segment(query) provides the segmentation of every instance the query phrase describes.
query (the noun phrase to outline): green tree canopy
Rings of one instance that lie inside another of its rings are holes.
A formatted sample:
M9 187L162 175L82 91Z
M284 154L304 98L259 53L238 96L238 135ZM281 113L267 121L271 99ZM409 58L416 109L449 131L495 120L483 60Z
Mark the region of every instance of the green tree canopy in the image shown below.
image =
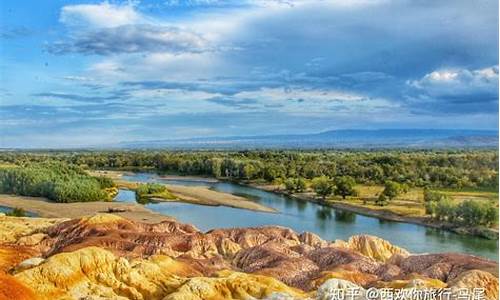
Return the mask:
M355 189L356 182L355 182L354 178L353 178L349 176L343 176L335 178L334 183L335 181L335 187L334 194L336 195L340 195L344 199L348 196L353 196L357 195L357 191Z
M317 195L321 196L324 200L328 196L332 194L334 190L334 184L332 180L328 177L323 175L324 176L317 177L312 179L312 181L311 185Z

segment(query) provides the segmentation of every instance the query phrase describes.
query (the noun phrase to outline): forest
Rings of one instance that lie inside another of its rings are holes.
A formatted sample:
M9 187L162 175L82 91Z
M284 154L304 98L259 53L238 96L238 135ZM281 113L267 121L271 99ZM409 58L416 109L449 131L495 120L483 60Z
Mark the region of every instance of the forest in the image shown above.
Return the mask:
M25 196L41 197L45 197L56 202L79 202L111 200L115 190L113 181L105 177L94 177L89 175L82 169L75 165L53 161L36 163L32 162L15 166L8 165L0 167L0 193L13 194Z
M322 176L332 178L348 176L360 184L384 184L387 180L414 187L450 188L455 189L473 188L498 190L498 150L465 150L441 151L421 150L333 151L292 151L275 151L241 151L229 152L207 151L84 151L29 152L0 152L0 162L22 165L31 162L61 161L89 169L152 170L157 172L187 175L198 175L239 180L285 181L290 178L297 178L311 179Z
M342 199L359 196L357 187L374 185L383 186L374 203L382 208L398 197L403 197L412 188L424 188L425 214L437 220L458 224L491 226L495 223L498 213L498 202L471 200L456 202L439 190L473 190L498 192L498 153L494 150L418 151L388 150L382 151L240 151L230 152L208 151L92 151L0 152L0 192L29 196L43 196L58 202L111 200L114 183L109 178L90 176L85 170L109 169L139 171L150 171L165 174L198 175L228 180L260 182L283 186L288 193L312 192L323 201L335 194ZM168 192L163 185L152 184L138 186L136 193L138 202L145 203L156 195L169 198Z

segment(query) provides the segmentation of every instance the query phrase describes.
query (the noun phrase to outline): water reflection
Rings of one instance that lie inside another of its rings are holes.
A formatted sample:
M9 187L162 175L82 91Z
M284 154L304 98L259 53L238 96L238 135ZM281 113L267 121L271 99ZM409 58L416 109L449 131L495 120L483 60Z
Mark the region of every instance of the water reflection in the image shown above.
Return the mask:
M339 222L348 223L354 223L356 220L356 214L352 212L335 210L335 220Z
M318 209L316 213L317 218L321 220L330 220L332 217L332 209L329 207L322 207Z
M307 202L302 200L297 200L296 202L297 208L299 212L304 212L306 210L307 206Z
M14 208L13 208L6 206L0 206L0 212L3 213L8 214L13 212ZM38 214L33 212L23 210L25 215L28 217L38 217Z
M138 174L134 176L124 176L124 179L134 181L156 181L170 184L206 186L217 191L240 195L275 209L279 212L274 214L257 212L220 206L212 207L182 203L155 203L147 204L148 208L163 214L172 216L182 222L191 223L203 230L209 230L214 228L247 227L269 225L277 225L289 227L298 232L309 231L319 235L326 240L347 239L352 235L361 234L368 234L378 236L389 241L394 244L405 248L414 253L445 252L456 252L473 254L487 257L498 260L498 242L469 236L464 236L445 231L412 224L381 220L376 218L344 212L310 202L299 200L245 186L224 182L211 183L189 182L181 180L170 180L162 179L150 174ZM135 196L133 192L127 191L120 191L116 201L135 202ZM128 196L123 196L121 192L126 192Z

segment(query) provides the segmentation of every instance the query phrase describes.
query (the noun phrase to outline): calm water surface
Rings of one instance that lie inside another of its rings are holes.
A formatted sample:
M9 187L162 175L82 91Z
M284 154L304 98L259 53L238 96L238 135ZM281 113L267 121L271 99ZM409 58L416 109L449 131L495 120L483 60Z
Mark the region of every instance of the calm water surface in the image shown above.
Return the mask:
M459 235L447 231L429 228L422 226L378 219L341 211L326 207L310 202L298 200L253 188L225 182L213 182L184 179L175 180L163 179L156 175L145 173L139 173L132 175L124 176L125 180L144 182L155 182L191 186L205 186L215 190L247 197L251 200L276 209L279 213L264 213L221 206L217 207L174 202L145 204L147 208L160 213L171 216L184 223L190 223L205 231L216 228L246 227L268 225L279 225L289 227L298 232L308 231L316 233L324 239L330 240L341 239L345 240L355 234L369 234L381 237L414 253L455 252L467 253L490 258L498 261L498 241L488 240L476 237ZM121 190L115 200L126 202L135 202L135 195L133 191Z
M13 208L11 207L4 206L0 206L0 213L9 213L13 211ZM29 217L36 217L39 215L33 212L25 211L26 216Z

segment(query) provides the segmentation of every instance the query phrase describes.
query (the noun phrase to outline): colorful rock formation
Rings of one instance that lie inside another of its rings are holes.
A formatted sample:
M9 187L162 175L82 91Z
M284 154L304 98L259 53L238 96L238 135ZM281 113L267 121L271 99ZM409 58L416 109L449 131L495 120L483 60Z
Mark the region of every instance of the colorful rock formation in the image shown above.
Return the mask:
M357 287L361 292L373 287L402 289L415 288L449 288L457 290L463 288L485 287L488 299L498 299L498 264L493 261L463 254L436 254L414 255L379 238L371 236L355 236L346 241L328 242L311 233L298 234L287 228L274 226L253 228L218 229L203 233L192 226L171 221L154 224L134 222L115 215L101 214L80 219L55 221L25 218L23 226L13 226L12 238L5 238L0 245L0 270L4 272L0 279L0 299L33 299L34 294L39 299L167 299L300 299L310 298L327 299L332 290ZM2 217L2 221L13 224L19 221L15 218Z

